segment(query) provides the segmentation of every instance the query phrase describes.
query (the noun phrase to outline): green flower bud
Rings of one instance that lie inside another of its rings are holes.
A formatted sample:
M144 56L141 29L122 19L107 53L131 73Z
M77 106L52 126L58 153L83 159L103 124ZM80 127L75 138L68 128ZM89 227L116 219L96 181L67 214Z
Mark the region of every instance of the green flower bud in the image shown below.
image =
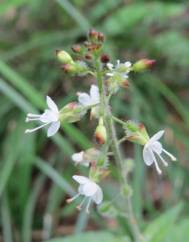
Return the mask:
M153 67L156 61L155 60L147 59L142 59L138 61L134 64L133 65L132 70L133 68L133 71L137 72L141 72L146 70L152 67L152 65Z
M58 59L61 63L66 64L73 64L74 62L71 56L65 51L61 50L57 50L56 53Z
M74 102L70 103L63 107L60 111L60 121L62 122L66 122L71 123L79 121L86 112L82 110L84 109L83 108L80 104L79 106L78 103L77 103Z
M63 69L65 73L72 74L76 74L77 72L77 70L75 64L65 64L62 66L62 70Z
M149 137L144 125L142 124L138 124L135 122L131 121L127 121L124 126L126 132L126 136L129 141L143 145L147 144L146 143L149 139Z

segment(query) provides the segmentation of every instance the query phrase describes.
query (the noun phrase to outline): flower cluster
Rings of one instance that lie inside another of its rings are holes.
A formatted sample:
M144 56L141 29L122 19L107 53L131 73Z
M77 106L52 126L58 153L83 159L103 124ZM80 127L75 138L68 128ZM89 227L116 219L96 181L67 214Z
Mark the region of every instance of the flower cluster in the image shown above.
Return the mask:
M103 44L105 39L103 33L92 30L88 33L88 38L83 45L79 44L72 46L73 57L68 52L61 50L56 52L57 57L65 74L76 75L90 75L97 80L98 86L93 84L90 88L89 93L81 92L77 92L77 101L69 103L60 109L59 109L54 101L48 96L46 98L47 107L42 114L35 114L31 113L27 114L26 122L36 121L41 124L35 128L28 129L24 132L31 133L44 127L48 127L47 132L48 137L55 135L58 131L63 123L74 123L80 121L90 109L90 118L97 118L97 124L94 135L96 141L95 146L72 155L71 158L75 165L81 165L86 167L89 171L88 177L74 174L73 178L79 185L77 194L72 198L68 199L68 203L82 196L84 197L77 209L81 209L86 203L86 210L88 213L91 202L95 202L98 206L103 200L103 192L98 183L109 174L110 170L108 169L109 157L110 154L114 156L115 160L118 159L120 164L120 173L124 181L128 180L123 176L127 176L129 168L124 173L125 164L123 164L119 147L120 142L117 138L116 130L114 124L116 122L122 125L124 136L121 140L127 140L143 146L143 157L144 163L148 166L154 164L158 174L163 173L158 162L160 161L165 166L169 165L163 156L167 156L173 161L177 159L163 147L159 140L164 134L163 130L158 132L150 138L144 125L137 122L129 121L124 122L118 118L113 116L110 102L112 95L113 97L120 88L128 88L129 84L129 73L143 71L149 68L154 64L154 60L143 59L133 63L129 61L123 61L117 60L115 65L112 64L108 55L103 52ZM128 184L124 184L121 189L124 196L131 196L132 192Z

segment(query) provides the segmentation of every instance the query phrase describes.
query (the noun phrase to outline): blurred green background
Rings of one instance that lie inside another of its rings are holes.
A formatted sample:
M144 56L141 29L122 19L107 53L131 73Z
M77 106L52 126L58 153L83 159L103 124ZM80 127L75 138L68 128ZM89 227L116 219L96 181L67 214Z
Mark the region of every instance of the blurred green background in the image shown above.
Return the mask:
M78 213L75 208L76 204L66 205L66 198L73 195L76 187L71 178L77 170L71 162L70 156L73 152L90 147L92 140L95 123L88 122L87 118L74 125L65 125L63 131L51 139L47 139L44 131L27 135L23 134L26 128L25 119L26 113L41 110L45 107L45 95L49 95L57 102L59 107L75 99L75 92L79 90L87 90L93 80L86 78L70 78L61 71L55 56L55 49L63 49L70 51L70 45L83 41L88 30L93 27L102 32L106 35L106 52L111 55L112 63L118 59L135 61L142 58L156 59L157 63L154 69L144 73L131 76L130 80L132 84L129 91L122 90L113 100L112 104L116 115L123 119L141 120L148 128L149 133L153 134L162 128L166 130L165 143L167 147L174 155L178 157L178 161L170 164L163 177L159 177L153 169L146 169L143 162L140 147L124 143L123 147L126 157L133 157L135 167L132 177L132 184L134 192L133 199L134 209L142 229L152 242L172 242L189 241L189 219L187 215L189 211L188 201L189 195L188 181L189 169L188 161L189 153L189 93L189 7L188 0L184 1L106 0L101 1L93 0L86 1L82 0L0 0L0 143L0 226L1 241L10 242L52 241L61 242L90 241L94 242L99 241L109 242L128 241L130 236L126 219L116 215L115 211L103 219L96 209L92 209L90 217L83 213ZM109 178L103 185L106 201L112 198L117 190L116 176L113 163L111 167L114 179ZM73 237L66 239L50 240L54 238L80 232L86 230L104 231ZM112 231L113 235L105 231ZM125 207L120 202L119 206Z

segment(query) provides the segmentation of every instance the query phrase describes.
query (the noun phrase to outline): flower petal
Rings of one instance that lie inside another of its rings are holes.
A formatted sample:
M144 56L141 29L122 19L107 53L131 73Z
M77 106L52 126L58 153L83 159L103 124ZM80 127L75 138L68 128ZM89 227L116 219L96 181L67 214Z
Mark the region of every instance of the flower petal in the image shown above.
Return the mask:
M60 122L58 121L56 122L52 122L49 128L48 127L47 136L49 137L54 135L55 134L56 134L60 127Z
M83 188L83 192L85 196L90 197L92 196L97 192L98 188L97 184L93 182L89 181L91 182L89 182L85 184L84 184Z
M114 66L112 63L107 63L107 66L109 70L112 70Z
M132 66L130 65L132 65L130 61L126 61L124 64L126 68L127 67L128 68Z
M158 154L160 155L162 153L163 149L162 144L160 142L156 141L154 142L149 146L152 148L153 152L154 151Z
M103 198L103 194L102 189L98 186L97 192L96 192L92 198L93 200L96 204L100 204L102 202Z
M92 85L90 89L90 93L91 99L93 104L96 104L100 102L99 88L95 85Z
M149 166L153 164L154 160L154 158L152 150L146 145L145 144L143 151L143 159L146 165Z
M149 139L148 143L152 143L160 139L163 135L165 131L164 130L160 130L162 131L159 131L155 134Z
M90 180L90 179L84 176L73 175L75 176L71 177L77 182L80 184L85 184L91 181Z
M86 93L78 93L78 100L81 105L86 106L90 106L91 104L91 97Z
M47 123L56 122L58 121L58 117L57 113L56 113L53 111L48 109L47 108L43 114L42 113L39 119L41 122Z
M72 158L73 161L77 162L81 162L83 160L83 156L84 152L82 151L78 153L74 153L71 158Z
M55 102L48 96L47 95L46 100L47 104L49 108L50 109L55 112L58 113L59 111L57 106Z

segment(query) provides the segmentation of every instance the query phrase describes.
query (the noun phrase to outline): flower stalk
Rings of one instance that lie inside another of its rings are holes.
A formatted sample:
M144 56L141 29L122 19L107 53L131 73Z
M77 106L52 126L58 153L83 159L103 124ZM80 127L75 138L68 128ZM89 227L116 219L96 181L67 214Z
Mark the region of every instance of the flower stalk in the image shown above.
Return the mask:
M109 139L111 143L111 147L113 152L113 155L117 164L118 168L120 172L120 183L121 187L125 185L128 186L128 178L126 174L125 176L125 167L123 163L123 159L121 151L119 146L119 142L117 136L116 129L114 124L114 120L115 118L112 113L109 104L109 100L106 93L105 87L100 68L98 67L100 66L97 61L96 68L96 76L100 94L100 101L101 109L104 115L104 120L107 132L109 135ZM127 198L126 196L127 212L127 216L128 220L135 242L144 241L143 237L141 233L134 214L131 199L132 198L128 196ZM121 122L118 118L117 121Z

